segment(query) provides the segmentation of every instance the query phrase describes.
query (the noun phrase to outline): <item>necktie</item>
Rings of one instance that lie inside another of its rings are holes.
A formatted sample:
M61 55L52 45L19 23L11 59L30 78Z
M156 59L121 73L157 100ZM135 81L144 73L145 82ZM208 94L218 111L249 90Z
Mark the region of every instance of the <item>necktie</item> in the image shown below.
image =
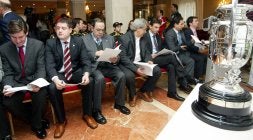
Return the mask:
M178 45L181 46L182 44L182 38L180 32L178 32L177 35Z
M64 53L64 69L65 77L67 80L68 81L71 79L72 75L72 68L71 61L70 50L68 44L68 42L64 42L65 46Z
M156 39L156 35L153 35L153 39L156 50L158 50L158 44Z
M22 78L25 77L25 69L24 69L25 55L23 49L24 46L18 47L19 49L19 55L22 67Z

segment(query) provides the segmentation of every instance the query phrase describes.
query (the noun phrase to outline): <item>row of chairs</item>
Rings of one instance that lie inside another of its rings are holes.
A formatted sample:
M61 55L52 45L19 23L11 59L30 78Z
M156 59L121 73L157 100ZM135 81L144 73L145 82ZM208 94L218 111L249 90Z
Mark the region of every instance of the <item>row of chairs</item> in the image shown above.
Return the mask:
M82 91L77 87L79 86L69 86L71 87L66 87L64 90L63 95L71 94L75 93L79 93ZM10 123L11 133L13 135L15 134L14 130L14 126L13 119L11 112L7 111L7 115ZM24 103L30 103L31 101L31 94L28 92L27 91L24 97L23 102ZM54 109L51 103L49 102L52 115L53 119L53 123L56 124L56 119L54 111ZM107 77L105 77L106 86L107 85L111 85L112 79ZM142 79L143 81L144 77L137 75L136 76L135 80ZM163 74L167 73L166 69L165 68L161 68L161 73ZM129 101L129 96L126 96L126 100Z

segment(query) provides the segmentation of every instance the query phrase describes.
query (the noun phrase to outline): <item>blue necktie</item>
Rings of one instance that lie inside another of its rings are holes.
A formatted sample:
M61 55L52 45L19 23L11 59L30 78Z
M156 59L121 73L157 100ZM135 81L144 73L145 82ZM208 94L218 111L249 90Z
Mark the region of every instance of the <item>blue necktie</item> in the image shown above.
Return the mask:
M178 32L177 35L178 45L181 46L182 44L182 38L180 32Z

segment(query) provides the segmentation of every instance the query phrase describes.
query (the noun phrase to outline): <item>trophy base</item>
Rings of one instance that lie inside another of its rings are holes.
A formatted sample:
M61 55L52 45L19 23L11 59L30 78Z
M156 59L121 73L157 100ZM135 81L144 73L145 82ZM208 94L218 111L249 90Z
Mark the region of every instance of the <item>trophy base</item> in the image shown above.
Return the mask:
M199 96L198 100L194 101L192 104L192 110L194 115L201 120L206 123L219 128L230 130L234 130L239 131L248 130L253 128L253 115L250 108L251 106L251 96L248 92L243 90L243 93L233 94L224 93L224 91L218 91L214 89L213 89L208 85L211 83L207 83L203 85L202 85L199 90Z

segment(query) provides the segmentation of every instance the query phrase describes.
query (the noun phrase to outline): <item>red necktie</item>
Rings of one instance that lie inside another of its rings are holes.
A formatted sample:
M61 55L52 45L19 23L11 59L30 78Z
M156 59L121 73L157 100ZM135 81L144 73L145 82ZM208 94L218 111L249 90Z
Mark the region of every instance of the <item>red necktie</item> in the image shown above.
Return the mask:
M19 48L19 55L22 67L22 78L25 77L25 69L24 69L25 55L23 49L24 46L17 47Z
M68 81L71 79L72 75L72 68L71 61L70 50L68 44L68 42L64 42L65 46L64 53L64 69L65 77L67 80Z

